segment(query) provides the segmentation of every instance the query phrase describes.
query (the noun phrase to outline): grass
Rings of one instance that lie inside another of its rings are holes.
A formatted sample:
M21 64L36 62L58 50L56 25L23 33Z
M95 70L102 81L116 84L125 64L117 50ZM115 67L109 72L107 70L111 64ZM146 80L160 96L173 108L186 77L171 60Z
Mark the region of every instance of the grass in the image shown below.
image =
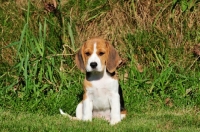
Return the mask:
M199 121L200 117L191 111L186 109L172 110L160 109L155 110L143 112L144 113L134 113L134 112L120 123L112 127L106 121L98 119L94 119L93 122L70 121L68 118L64 118L60 115L57 114L53 115L42 115L38 113L34 114L33 113L19 112L1 111L1 120L4 122L0 126L2 131L6 132L7 131L117 131L155 131L182 131L186 132L193 131L199 131L199 127L200 125Z
M95 1L65 1L57 2L57 7L48 11L44 9L45 4L41 2L19 0L15 2L11 1L2 1L0 9L3 19L0 20L1 37L0 78L0 117L2 121L0 125L2 131L64 131L68 130L79 131L165 131L199 131L200 85L200 67L199 55L194 55L193 50L196 44L200 43L200 27L199 22L200 18L199 1L188 1L182 0L170 2L166 1L109 1L93 2ZM74 61L74 56L82 43L87 39L94 36L99 36L109 40L118 51L123 60L123 64L118 68L120 83L122 87L125 100L125 105L128 111L128 117L117 125L112 127L105 121L94 119L94 122L87 122L71 121L59 115L58 110L60 108L74 116L76 106L82 97L82 84L84 76L75 66Z

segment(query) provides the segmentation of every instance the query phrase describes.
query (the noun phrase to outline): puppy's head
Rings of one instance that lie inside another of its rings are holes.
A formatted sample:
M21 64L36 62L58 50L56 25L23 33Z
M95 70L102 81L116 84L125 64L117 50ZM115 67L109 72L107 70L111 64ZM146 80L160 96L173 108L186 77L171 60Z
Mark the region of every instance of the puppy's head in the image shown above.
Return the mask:
M111 73L112 73L116 70L117 66L121 63L121 60L117 52L112 45L111 45L106 41L103 39L98 38L94 38L85 42L76 55L75 60L77 67L83 72L102 72L105 68Z

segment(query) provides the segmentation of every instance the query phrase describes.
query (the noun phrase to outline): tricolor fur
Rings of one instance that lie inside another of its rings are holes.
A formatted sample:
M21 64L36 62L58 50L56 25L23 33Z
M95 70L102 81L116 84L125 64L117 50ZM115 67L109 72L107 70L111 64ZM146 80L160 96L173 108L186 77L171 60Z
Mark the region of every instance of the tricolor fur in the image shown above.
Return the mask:
M67 116L72 119L76 119L80 120L91 121L93 117L98 117L103 118L109 121L111 125L113 125L121 121L126 115L126 111L124 107L122 92L118 82L118 79L115 72L117 67L121 62L121 60L117 52L112 45L103 39L98 38L94 38L85 42L76 55L75 60L77 66L82 72L86 73L86 75L83 86L84 90L83 100L79 103L76 109L76 117L72 117L61 110L60 109L60 113Z

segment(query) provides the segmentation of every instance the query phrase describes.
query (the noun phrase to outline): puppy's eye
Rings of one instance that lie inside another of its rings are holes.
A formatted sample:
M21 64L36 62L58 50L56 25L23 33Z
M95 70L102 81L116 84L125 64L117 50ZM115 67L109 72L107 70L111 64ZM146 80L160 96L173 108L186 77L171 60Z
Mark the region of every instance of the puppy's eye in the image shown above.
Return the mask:
M87 55L85 56L90 56L90 53L88 52L84 53Z
M99 55L99 56L103 56L105 53L104 52L100 52Z

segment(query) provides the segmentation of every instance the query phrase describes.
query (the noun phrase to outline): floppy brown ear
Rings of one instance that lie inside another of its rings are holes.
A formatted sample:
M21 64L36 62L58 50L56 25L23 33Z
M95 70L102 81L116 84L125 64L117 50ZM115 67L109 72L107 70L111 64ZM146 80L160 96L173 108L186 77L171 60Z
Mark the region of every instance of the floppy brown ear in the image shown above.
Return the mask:
M111 73L112 73L116 70L117 66L121 63L121 59L118 54L114 47L110 44L107 42L106 42L108 46L108 55L106 63L108 64L106 64L107 70Z
M81 72L85 72L85 68L83 59L82 54L82 47L77 53L75 56L75 62L79 70L80 68Z

